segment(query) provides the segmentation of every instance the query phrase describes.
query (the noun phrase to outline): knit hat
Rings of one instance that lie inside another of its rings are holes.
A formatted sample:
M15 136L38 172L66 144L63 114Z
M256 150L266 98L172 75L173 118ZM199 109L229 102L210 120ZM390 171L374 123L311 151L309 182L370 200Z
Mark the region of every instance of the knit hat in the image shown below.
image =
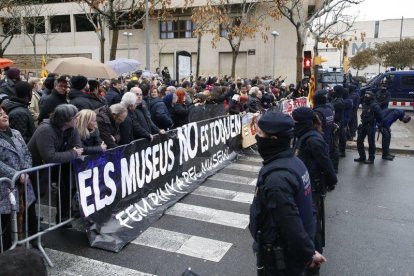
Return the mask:
M14 80L20 80L20 70L17 68L10 68L5 72L7 73L5 73L8 78Z
M82 76L73 76L71 79L71 84L72 88L80 90L84 88L87 85L88 81L86 77Z

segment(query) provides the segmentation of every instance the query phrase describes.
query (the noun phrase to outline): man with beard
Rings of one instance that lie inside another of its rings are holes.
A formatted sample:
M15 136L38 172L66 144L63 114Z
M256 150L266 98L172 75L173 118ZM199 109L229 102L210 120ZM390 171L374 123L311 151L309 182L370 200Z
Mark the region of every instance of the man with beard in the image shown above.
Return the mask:
M302 161L295 156L290 144L293 134L294 120L288 115L275 112L267 112L258 121L256 138L259 153L264 160L263 165L258 178L255 196L250 211L250 220L249 229L255 241L254 247L257 254L257 268L262 275L302 275L306 267L317 267L327 260L316 250L313 242L315 233L315 220L313 215L311 185L308 172Z

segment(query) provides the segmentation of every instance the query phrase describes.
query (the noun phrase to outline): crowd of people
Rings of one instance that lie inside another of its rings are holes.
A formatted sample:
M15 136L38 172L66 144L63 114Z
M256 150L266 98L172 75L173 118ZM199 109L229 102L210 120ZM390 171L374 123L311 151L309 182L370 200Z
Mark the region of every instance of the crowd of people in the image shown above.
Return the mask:
M84 76L70 76L50 74L44 79L32 77L24 81L18 68L9 68L3 72L0 87L0 177L12 178L18 171L47 163L59 163L63 166L69 166L69 162L84 155L96 154L139 139L153 140L154 136L194 121L197 113L202 112L209 106L222 105L227 114L263 113L257 125L257 150L264 160L264 166L259 176L258 188L252 207L250 228L255 239L259 240L256 232L261 231L261 241L273 255L269 257L272 262L265 264L271 272L279 269L273 261L278 253L276 249L280 246L286 262L283 268L298 272L306 267L316 270L325 259L321 254L324 243L323 200L327 191L332 191L338 181L337 176L340 157L345 157L346 142L357 138L359 157L354 161L373 164L375 154L375 132L378 127L383 135L383 159L392 161L393 157L389 151L390 125L398 119L407 123L411 118L400 110L387 110L389 98L386 89L381 89L377 96L370 92L360 95L358 83L339 85L319 90L314 95L312 109L307 107L295 109L291 116L271 111L280 100L308 96L309 86L306 81L288 85L281 78L259 77L251 79L206 77L192 78L183 81L179 84L170 77L167 69L157 74L135 74L130 77L107 80L88 79ZM35 178L22 173L17 186L28 186L25 200L16 193L16 198L29 204L29 230L35 231L36 216L33 203L37 194L44 195L49 187L41 186L38 192ZM68 184L70 171L69 167L64 167L54 177L60 179L60 195L56 222L62 222L68 218L71 191ZM0 189L0 205L1 221L4 230L3 247L10 247L10 219L11 207L7 198L8 190L2 185ZM368 135L369 157L365 155L363 143ZM362 104L361 123L358 127L357 111ZM317 212L315 217L310 203Z

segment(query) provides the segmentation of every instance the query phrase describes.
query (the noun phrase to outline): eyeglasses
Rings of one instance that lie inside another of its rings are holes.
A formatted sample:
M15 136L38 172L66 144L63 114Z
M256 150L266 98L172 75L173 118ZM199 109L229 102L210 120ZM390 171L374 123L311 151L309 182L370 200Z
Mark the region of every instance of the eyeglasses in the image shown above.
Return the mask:
M137 93L136 96L143 96L143 94L141 93Z

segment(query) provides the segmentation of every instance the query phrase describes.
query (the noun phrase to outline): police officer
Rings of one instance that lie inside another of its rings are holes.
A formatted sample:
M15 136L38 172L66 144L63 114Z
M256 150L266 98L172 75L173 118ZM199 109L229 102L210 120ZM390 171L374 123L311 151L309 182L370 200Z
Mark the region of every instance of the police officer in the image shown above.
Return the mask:
M339 142L344 134L343 118L345 105L343 98L343 87L340 85L335 85L333 91L330 95L330 102L334 108L334 123L339 127L334 131L333 140L331 154L331 159L333 163L335 171L338 172L339 162Z
M352 100L353 104L352 111L351 111L349 120L348 127L347 139L352 141L356 134L357 129L358 125L358 116L357 114L360 103L360 90L358 82L357 85L353 84L349 85L349 92L350 90L349 98Z
M321 121L322 127L323 137L329 148L331 148L332 139L334 127L334 111L331 105L327 103L327 99L328 91L324 90L318 90L314 95L314 105L313 110L317 115Z
M349 89L347 88L343 88L343 97L344 105L343 118L341 123L342 129L341 136L340 134L339 141L339 157L345 157L346 155L345 151L346 147L347 138L348 126L350 119L351 114L353 107L353 100L349 98Z
M321 123L318 116L309 108L305 107L301 107L292 111L292 116L295 121L294 131L296 139L295 147L295 151L297 155L304 163L309 173L312 190L312 195L314 208L317 212L316 222L315 245L316 250L321 253L325 243L324 210L324 198L327 191L332 191L337 183L337 178L331 161L329 158L328 147L321 134ZM317 275L319 269L313 269L308 271L308 275Z
M367 164L372 164L374 163L376 147L375 144L375 139L376 123L381 125L383 120L380 106L378 104L375 99L375 95L370 91L365 91L364 98L362 104L361 123L358 127L357 147L359 155L359 158L354 159L355 162L359 162ZM366 154L364 148L364 141L366 136L368 136L369 151L368 149L369 157L367 161Z
M390 149L389 149L391 138L391 130L390 128L393 123L398 119L404 123L408 123L411 119L411 117L410 116L405 114L404 110L398 109L386 109L382 111L383 121L382 125L379 127L381 127L382 137L382 159L386 160L393 161L393 160L395 156L390 154Z
M384 79L381 84L381 88L376 91L375 96L377 102L382 110L388 109L388 107L390 100L391 96L389 90L386 88L388 88L387 84L391 82L386 79Z
M308 172L302 161L296 157L290 145L293 134L294 121L289 115L275 112L267 112L258 120L256 140L259 153L264 160L263 165L258 178L255 197L251 206L249 229L257 245L257 251L258 271L263 275L302 275L306 267L317 267L327 260L316 251L313 243L315 231L315 220L313 214L311 191L311 186Z

